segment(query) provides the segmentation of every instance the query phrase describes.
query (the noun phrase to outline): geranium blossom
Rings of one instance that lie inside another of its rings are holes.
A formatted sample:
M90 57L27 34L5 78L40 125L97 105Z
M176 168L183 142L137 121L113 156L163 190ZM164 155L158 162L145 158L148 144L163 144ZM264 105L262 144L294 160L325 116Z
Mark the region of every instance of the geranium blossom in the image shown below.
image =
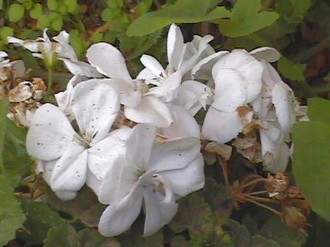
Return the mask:
M63 199L71 199L75 194L84 184L89 172L96 169L92 166L101 165L100 160L107 162L108 148L112 141L109 132L119 109L119 100L116 92L109 85L102 83L95 84L87 81L79 83L74 89L71 100L71 107L74 118L79 129L77 133L66 115L57 107L51 104L45 104L38 109L34 114L27 136L26 143L28 153L32 156L44 162L44 166L48 171L50 187Z
M229 141L236 137L243 129L244 125L248 123L252 120L252 112L247 112L243 115L239 115L238 108L244 106L253 101L260 95L262 87L262 79L263 67L260 62L244 50L235 50L230 53L222 55L211 71L215 82L214 99L206 115L203 126L202 131L203 136L210 140L216 141L219 143L224 143Z
M8 43L12 43L23 47L31 51L33 56L44 59L47 67L52 67L57 59L59 59L63 61L70 72L75 75L79 75L91 77L97 77L101 75L91 66L87 63L78 60L75 52L73 48L69 43L69 34L65 31L60 31L59 35L52 37L56 42L51 41L47 34L47 29L44 28L43 37L39 37L35 40L24 40L13 37L8 37Z
M155 142L155 127L147 124L139 124L134 129L126 144L127 148L126 153L113 167L104 178L107 182L107 186L102 186L105 191L101 192L105 196L101 202L106 203L111 203L102 214L99 224L99 230L102 235L107 236L116 236L127 230L140 213L143 204L146 216L144 230L144 235L147 236L153 234L170 221L176 213L178 205L175 198L184 196L203 187L204 183L203 159L200 153L200 146L199 139L195 138L179 138L162 142Z
M120 95L120 100L124 107L125 116L129 119L138 123L151 123L159 127L165 127L170 125L173 120L170 112L167 106L161 98L166 98L171 96L171 90L175 90L181 81L181 74L177 73L170 78L168 78L166 83L164 83L164 87L153 89L157 90L151 93L148 87L143 80L133 80L130 75L126 67L124 58L120 52L116 48L109 44L103 43L93 44L88 50L87 55L88 61L101 73L112 79L101 79L105 82L112 86ZM99 81L99 79L94 81Z

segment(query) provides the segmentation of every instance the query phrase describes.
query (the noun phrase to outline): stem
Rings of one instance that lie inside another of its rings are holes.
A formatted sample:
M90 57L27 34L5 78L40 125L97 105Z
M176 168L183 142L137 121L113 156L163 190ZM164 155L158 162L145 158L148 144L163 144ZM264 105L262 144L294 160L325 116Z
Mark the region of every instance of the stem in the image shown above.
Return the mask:
M251 196L254 195L267 194L269 192L265 190L263 191L259 191L247 193L245 193L243 194Z
M258 178L258 179L251 181L242 185L241 186L242 189L250 186L255 184L259 182L263 182L268 180L264 178Z
M216 155L216 158L222 169L223 174L226 186L229 187L228 175L227 164L225 160L223 159L218 155Z
M48 67L48 83L47 90L47 94L50 94L52 89L53 79L54 71L52 67Z
M243 193L244 197L254 200L255 201L256 201L268 203L278 203L280 202L271 199L260 197L252 196L244 194Z
M302 63L309 59L311 57L323 50L328 49L330 46L330 37L328 37L320 43L314 46L309 49L305 50L297 55L293 60L296 63Z
M239 197L241 197L241 199L243 199L247 201L257 205L264 208L269 210L278 215L280 215L282 214L278 211L266 205L260 203L256 201L255 201L252 199L247 198L240 195L236 195Z

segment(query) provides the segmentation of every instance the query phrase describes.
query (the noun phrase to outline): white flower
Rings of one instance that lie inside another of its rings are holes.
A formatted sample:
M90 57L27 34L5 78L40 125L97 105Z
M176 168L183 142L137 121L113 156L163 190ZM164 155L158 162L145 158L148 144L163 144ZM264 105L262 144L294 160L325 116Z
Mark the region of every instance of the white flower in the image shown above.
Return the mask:
M203 160L200 151L200 146L199 139L195 138L179 138L162 142L155 142L155 128L148 124L138 124L134 129L126 144L127 149L126 154L122 159L118 159L118 163L113 165L113 169L109 170L104 179L107 181L108 186L102 186L107 191L101 192L104 196L101 201L103 203L111 203L102 214L99 224L99 230L102 235L111 237L118 235L127 230L140 213L143 204L146 216L144 230L144 236L152 235L173 218L177 211L176 197L181 197L186 195L203 187L204 183Z
M80 83L73 89L71 101L71 107L74 118L79 130L77 133L69 120L63 112L57 107L51 104L46 104L42 106L35 112L27 135L26 144L27 150L30 155L44 162L44 169L47 170L45 176L49 176L48 180L52 190L64 199L70 199L75 196L75 192L79 190L84 184L89 172L93 172L93 165L108 162L108 148L112 141L109 137L109 132L119 110L119 100L117 94L112 87L103 83L96 83L86 81Z
M94 68L87 63L78 60L75 52L73 48L69 43L69 34L65 31L60 31L59 35L52 37L56 42L51 41L47 34L47 29L44 29L43 36L38 38L35 40L23 40L13 37L8 37L8 43L12 43L23 47L31 51L33 56L44 59L47 67L52 67L57 59L59 59L63 61L68 69L72 74L90 77L98 77L101 75Z
M202 129L202 135L209 140L217 141L219 143L225 143L236 137L243 129L245 124L249 123L252 119L252 112L242 116L238 113L238 108L252 102L260 95L262 87L262 80L263 68L262 64L247 52L244 50L233 50L232 52L221 56L212 69L212 73L215 83L214 100L209 109L206 115Z
M124 113L127 118L138 123L150 123L155 125L158 127L167 127L173 122L170 111L164 101L170 100L181 81L181 73L176 73L164 83L164 86L155 88L150 90L143 80L133 80L130 75L126 67L124 58L120 52L116 48L109 44L103 43L99 43L91 46L87 52L87 56L89 63L96 67L99 72L109 77L111 79L101 79L105 82L112 86L120 95L120 100L124 107Z
M203 53L209 54L215 51L207 44L214 38L210 34L203 37L197 36L194 37L193 41L185 43L183 41L183 37L181 31L177 25L172 24L170 28L168 33L167 44L167 49L168 65L165 70L160 63L153 57L149 55L143 55L140 60L145 67L145 69L141 71L137 78L146 80L146 82L151 84L160 85L162 81L172 75L176 71L180 71L182 75L184 75L193 68L194 65L200 60Z

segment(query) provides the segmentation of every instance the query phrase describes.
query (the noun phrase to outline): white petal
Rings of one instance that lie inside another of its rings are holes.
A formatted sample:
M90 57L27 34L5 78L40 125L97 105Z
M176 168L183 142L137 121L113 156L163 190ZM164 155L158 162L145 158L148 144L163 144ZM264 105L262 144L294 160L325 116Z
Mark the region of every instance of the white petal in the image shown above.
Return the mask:
M295 119L293 102L293 98L291 94L291 89L285 84L281 82L274 85L272 92L272 101L275 107L277 117L283 131L287 133L291 131L293 123L294 123Z
M62 155L67 149L76 134L67 118L61 110L55 106L50 104L44 104L34 113L26 139L26 147L29 154L39 159L45 160L47 161L56 159L62 156Z
M25 48L33 52L38 52L39 50L39 42L37 42L29 40L25 41L14 37L9 36L7 39L8 43L13 43L15 45L23 46Z
M118 49L109 44L105 43L98 43L91 46L87 51L87 58L89 62L92 66L96 67L99 72L113 79L132 80L126 67L125 60L123 56Z
M101 77L101 75L94 67L87 63L80 61L75 61L70 59L60 58L58 58L62 60L69 71L74 75L78 75L90 77Z
M214 65L223 55L230 53L227 51L220 51L204 58L195 65L192 69L191 73L193 78L206 79L211 79L212 75L211 73Z
M208 45L208 44L213 38L214 37L210 35L206 35L206 36L200 38L198 44L197 48L191 43L187 43L186 46L181 64L179 64L179 69L181 70L182 74L184 74L193 68L194 66L197 62L203 52L207 49Z
M137 124L134 128L130 136L127 141L127 150L126 159L129 164L136 167L141 170L148 170L151 151L153 146L155 137L156 131L155 127L150 124Z
M170 111L165 103L164 103L159 99L151 95L150 96L146 96L142 98L141 102L135 107L129 107L126 105L124 110L125 116L129 119L138 123L148 123L153 124L158 127L165 127L169 126L172 122L172 117Z
M185 109L181 106L177 105L171 105L170 108L173 120L172 124L168 127L164 128L161 129L161 133L167 137L167 138L188 137L195 137L199 138L200 136L200 128L194 117Z
M228 113L226 112L220 111L216 109L211 106L208 111L205 117L204 123L202 129L202 134L206 139L218 142L218 143L223 144L231 140L236 137L242 131L244 126L241 121L237 112L236 111Z
M97 143L95 145L88 149L88 166L91 172L95 175L97 179L102 180L107 172L111 168L118 157L125 154L126 148L126 141L131 133L132 129L128 128L123 128L112 131L109 136Z
M98 199L100 203L106 204L110 204L124 197L129 194L134 185L138 179L139 171L135 163L128 163L124 155L119 156L116 160L114 160L113 164L104 176L100 183L98 190Z
M96 143L108 134L113 123L117 116L120 107L118 94L112 87L102 82L96 83L92 80L88 80L80 83L74 87L72 95L72 110L79 126L80 131L82 135L86 135L90 140L93 139L92 143Z
M188 194L198 190L204 187L205 180L204 171L204 162L203 157L200 153L190 164L185 167L181 169L166 170L159 173L163 176L171 183L172 189L174 193L180 196L184 196Z
M163 77L167 74L166 73L161 64L153 57L149 55L142 55L142 56L140 59L141 63L150 71L157 77Z
M248 103L256 99L261 92L262 86L262 82L263 68L262 64L258 61L253 61L241 67L239 71L244 78L246 82L247 86L247 100L246 98L247 103Z
M144 236L149 236L153 234L166 224L169 223L176 213L179 205L175 202L175 198L167 181L159 175L155 179L160 181L161 185L160 186L161 191L157 191L158 188L150 187L145 187L143 190L143 194L145 206L145 214L146 216L144 230Z
M178 67L183 55L184 46L183 37L180 29L177 25L173 24L172 24L168 32L167 43L167 53L169 65L174 69L178 69Z
M179 169L183 168L190 164L200 153L200 142L199 138L190 137L188 138L182 138L174 139L154 144L154 148L152 150L150 161L150 169L153 169L159 172L168 170Z
M257 48L251 51L250 54L254 56L255 58L259 60L261 59L265 60L270 63L278 61L280 59L281 55L275 48L269 47L259 47L261 48Z
M85 183L86 179L87 167L87 152L83 146L73 145L67 149L67 150L57 162L54 166L51 178L50 185L53 191L76 191L80 190Z
M238 107L246 104L247 96L247 86L244 79L240 73L234 70L228 69L221 69L217 75L215 79L215 84L214 101L212 105L216 109L227 112L231 112L235 111Z
M108 206L105 210L101 216L98 227L100 234L107 237L111 237L116 236L126 231L131 225L140 213L142 204L142 198L143 198L139 189L131 191L131 193L122 199L115 202Z
M159 86L160 82L159 84L159 78L157 78L157 76L152 73L149 69L146 68L144 69L143 70L139 72L138 76L135 78L139 80L144 80L146 84L151 84Z
M254 61L256 61L257 60L246 51L241 49L236 49L232 51L232 52L221 57L218 61L214 66L212 70L212 73L213 77L216 77L220 69L238 69L242 66Z
M209 104L212 93L211 88L210 88L206 85L196 81L194 81L188 80L190 81L185 81L180 85L179 90L177 97L174 102L177 104L182 105L185 109L189 111L192 116L194 116L202 107L205 109L207 104Z
M151 88L149 92L144 95L154 95L158 98L159 98L164 102L170 102L174 100L178 93L178 88L181 82L182 76L181 72L179 70L167 78L157 87L155 87Z

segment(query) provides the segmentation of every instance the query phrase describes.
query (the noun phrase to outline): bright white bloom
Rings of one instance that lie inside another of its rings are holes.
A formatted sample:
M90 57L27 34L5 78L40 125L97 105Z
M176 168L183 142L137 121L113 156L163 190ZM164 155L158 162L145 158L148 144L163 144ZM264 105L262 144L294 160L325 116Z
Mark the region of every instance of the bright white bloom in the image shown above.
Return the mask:
M124 113L127 118L138 123L150 123L155 125L158 127L168 127L173 121L170 111L165 103L166 101L170 101L177 88L181 81L182 76L179 72L174 74L164 82L163 86L157 87L150 90L143 80L138 79L134 81L130 76L125 64L125 60L121 53L116 48L109 44L103 43L99 43L91 46L87 52L87 56L89 63L96 67L99 72L110 78L111 79L101 79L105 82L112 86L120 95L120 100L124 107Z
M149 55L144 55L140 58L142 63L146 68L141 71L137 78L145 79L148 84L151 83L157 85L161 84L163 80L167 78L172 75L176 71L180 71L182 75L184 75L191 70L194 65L200 60L203 53L209 54L215 51L207 44L214 38L210 34L203 37L197 36L194 37L193 41L184 43L183 38L181 31L177 25L172 24L170 28L168 33L167 44L167 49L168 65L165 70L160 63L153 57Z
M108 85L103 83L96 83L86 81L78 84L73 90L71 100L71 107L75 122L71 122L63 112L57 107L51 104L46 104L42 106L35 112L27 135L26 144L27 150L30 155L42 161L43 161L46 179L53 190L63 199L70 199L74 197L76 192L83 186L90 172L94 172L96 170L95 166L102 165L108 161L109 147L111 147L113 141L109 136L109 132L119 110L119 101L118 96L114 89ZM72 125L77 125L78 134Z
M202 188L204 184L203 159L200 150L200 141L196 138L179 138L162 142L155 142L155 129L152 125L144 124L138 124L134 129L126 144L126 155L116 161L118 163L113 165L104 178L107 184L100 193L104 195L101 199L101 203L111 203L102 214L99 224L99 230L102 235L107 236L115 236L120 234L127 230L138 216L141 210L142 204L146 215L144 230L144 236L152 235L173 218L177 211L176 197L181 197Z
M249 123L252 119L253 112L244 114L243 116L239 114L238 109L240 107L245 106L255 100L260 95L262 87L262 81L263 67L261 63L247 52L244 50L233 50L232 52L221 56L212 69L212 73L215 83L214 100L207 113L203 124L202 133L205 138L221 143L225 143L236 137L243 129L245 124Z

